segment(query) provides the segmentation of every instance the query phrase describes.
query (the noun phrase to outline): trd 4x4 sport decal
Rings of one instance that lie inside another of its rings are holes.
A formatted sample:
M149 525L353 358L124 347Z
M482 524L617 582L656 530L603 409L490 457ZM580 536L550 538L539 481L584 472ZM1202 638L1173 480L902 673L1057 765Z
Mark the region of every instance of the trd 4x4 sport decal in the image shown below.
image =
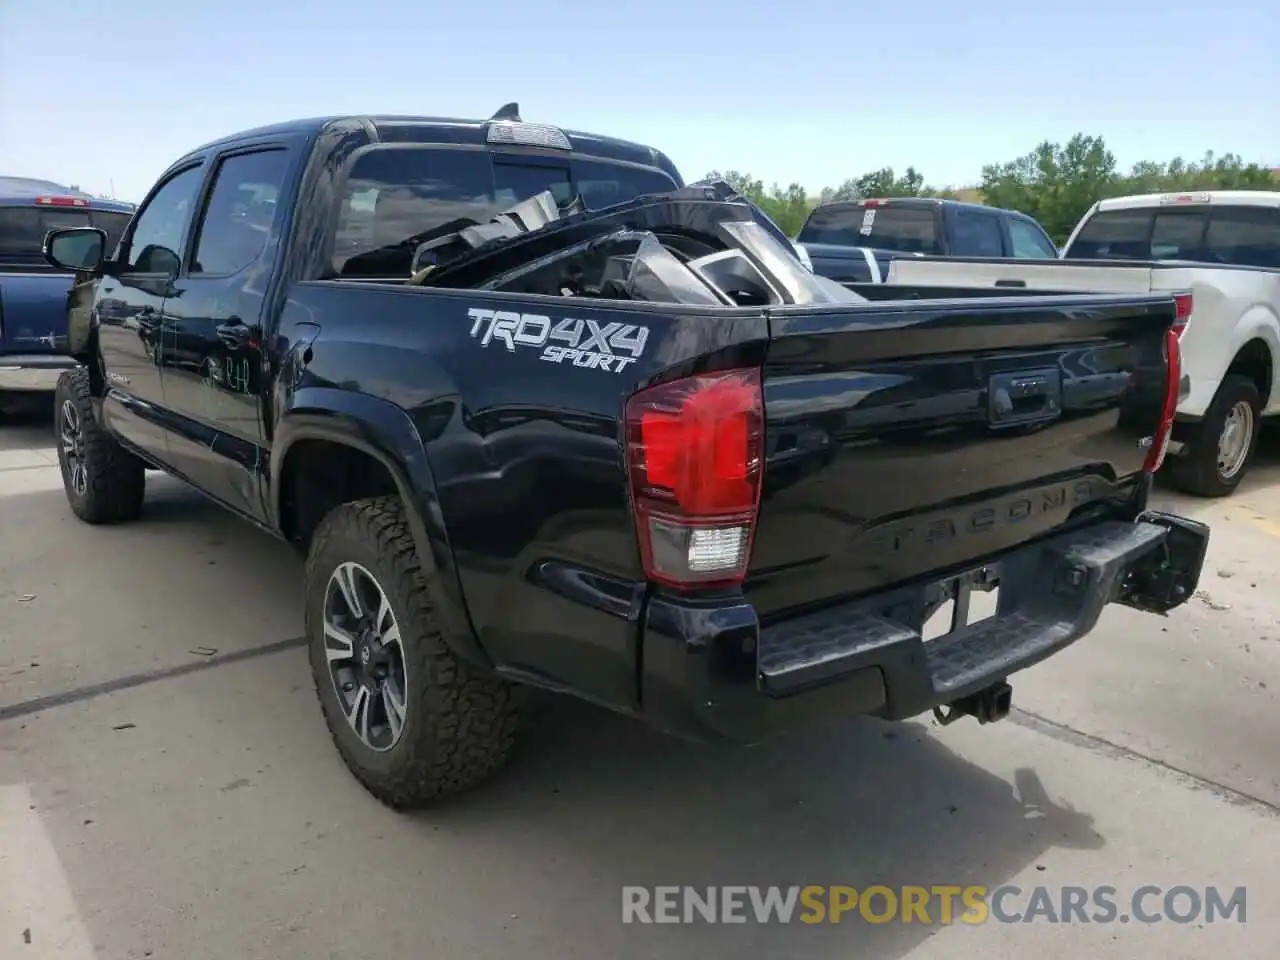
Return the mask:
M575 367L620 372L642 356L649 334L649 327L613 322L600 323L590 318L565 318L555 322L549 316L471 307L467 315L474 321L469 334L487 348L495 340L514 353L518 348L538 349L542 360L557 363L570 362Z

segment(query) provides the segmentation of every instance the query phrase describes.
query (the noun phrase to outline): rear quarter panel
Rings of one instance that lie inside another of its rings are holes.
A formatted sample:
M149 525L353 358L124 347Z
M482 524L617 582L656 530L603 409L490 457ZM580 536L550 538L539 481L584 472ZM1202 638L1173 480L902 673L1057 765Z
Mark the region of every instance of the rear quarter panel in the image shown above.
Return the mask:
M1272 381L1265 413L1280 413L1280 320L1280 272L1244 267L1210 267L1188 266L1153 270L1153 289L1170 292L1192 290L1193 310L1190 321L1181 339L1184 371L1190 378L1191 392L1179 405L1178 412L1183 415L1202 416L1210 405L1223 378L1239 351L1252 340L1258 339L1265 343L1272 359Z
M768 323L759 310L700 312L691 308L340 282L307 282L294 286L282 316L280 336L290 342L301 323L319 325L304 373L277 398L276 423L288 424L295 399L316 388L339 389L381 398L406 411L418 438L418 448L399 455L423 458L431 478L427 510L436 512L447 537L471 625L485 653L502 671L530 675L622 708L636 705L637 624L643 587L620 440L620 418L626 397L655 378L691 372L696 368L762 363ZM613 354L629 361L608 370L581 356L547 360L547 348L567 345L547 335L564 320L581 320L583 345L594 327L608 344L611 331L647 329L642 349L634 356L614 342ZM494 330L494 322L512 318L515 322Z

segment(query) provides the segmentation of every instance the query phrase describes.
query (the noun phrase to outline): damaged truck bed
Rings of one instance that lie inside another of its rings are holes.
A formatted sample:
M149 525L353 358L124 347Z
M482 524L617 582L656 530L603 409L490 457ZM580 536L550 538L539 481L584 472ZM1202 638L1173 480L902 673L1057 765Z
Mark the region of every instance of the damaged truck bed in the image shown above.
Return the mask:
M417 805L476 784L499 767L515 739L519 686L571 693L683 736L754 741L785 728L857 714L999 720L1010 708L1009 678L1086 635L1111 602L1162 615L1195 592L1209 534L1202 524L1147 509L1151 478L1164 455L1179 384L1174 300L1157 296L1002 297L874 302L805 268L775 224L722 183L685 186L666 157L647 147L522 122L513 107L484 122L355 117L266 128L203 147L174 165L144 204L131 231L171 192L211 190L206 220L235 161L261 154L241 180L277 199L257 214L227 208L238 233L239 271L206 277L192 267L228 253L170 250L165 283L139 275L127 235L115 263L85 254L85 230L51 235L49 258L96 279L71 306L83 366L59 384L63 471L71 509L86 522L126 521L142 512L146 465L163 469L295 545L307 556L304 617L320 707L344 761L372 793L393 806Z

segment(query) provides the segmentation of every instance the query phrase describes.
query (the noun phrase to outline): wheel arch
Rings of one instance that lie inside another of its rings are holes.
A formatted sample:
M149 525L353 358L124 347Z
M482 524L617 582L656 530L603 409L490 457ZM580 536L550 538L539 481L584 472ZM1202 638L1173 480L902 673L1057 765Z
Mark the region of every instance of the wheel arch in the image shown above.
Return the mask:
M1272 309L1264 305L1256 305L1242 314L1234 339L1236 346L1222 376L1234 374L1247 376L1255 382L1262 400L1264 413L1280 410L1280 390L1276 381L1280 370L1274 359L1280 352L1280 322Z
M273 525L284 537L304 549L323 513L343 502L391 493L401 498L420 561L431 564L427 574L428 591L447 640L458 656L485 669L493 666L479 642L468 611L423 442L409 416L400 407L376 397L333 388L305 388L295 393L277 425L269 465L269 506ZM306 476L319 481L313 486L304 482Z

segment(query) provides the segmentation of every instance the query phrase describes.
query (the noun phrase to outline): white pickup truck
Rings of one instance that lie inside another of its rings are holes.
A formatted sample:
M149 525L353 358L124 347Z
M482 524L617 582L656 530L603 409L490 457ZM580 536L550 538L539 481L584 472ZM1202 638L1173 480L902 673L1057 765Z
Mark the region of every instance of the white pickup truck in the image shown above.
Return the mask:
M1280 191L1211 191L1194 193L1132 196L1099 201L1082 217L1057 260L904 258L892 261L886 280L887 285L958 288L999 287L1028 292L1166 292L1174 294L1180 312L1184 383L1166 468L1176 488L1199 496L1225 496L1237 487L1252 461L1262 416L1280 415L1280 211Z

